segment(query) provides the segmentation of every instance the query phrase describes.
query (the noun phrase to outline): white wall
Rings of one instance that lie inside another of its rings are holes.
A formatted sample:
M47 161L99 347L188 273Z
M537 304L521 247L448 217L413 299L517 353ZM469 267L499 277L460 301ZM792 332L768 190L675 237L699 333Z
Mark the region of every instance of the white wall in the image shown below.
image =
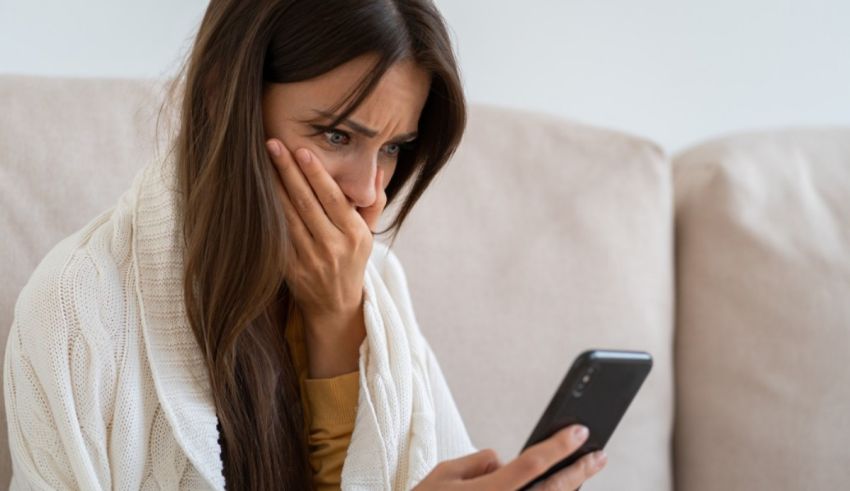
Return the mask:
M643 0L436 0L456 38L468 99L542 111L647 136L673 151L709 137L741 129L803 124L850 124L850 0ZM82 76L156 77L173 73L180 54L187 49L207 2L202 0L147 0L143 2L101 0L0 0L0 72Z
M850 123L850 0L541 0L522 2L511 0L437 0L457 36L461 62L470 96L477 100L536 109L648 136L672 151L716 134L739 129L797 124Z
M179 52L188 47L208 2L204 0L0 0L0 73L20 73L73 76L155 77L176 72Z

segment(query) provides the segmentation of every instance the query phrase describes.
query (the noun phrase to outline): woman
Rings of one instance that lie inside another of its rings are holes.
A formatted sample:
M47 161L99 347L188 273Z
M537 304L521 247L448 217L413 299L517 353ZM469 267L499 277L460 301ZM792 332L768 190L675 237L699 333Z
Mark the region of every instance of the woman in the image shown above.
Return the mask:
M451 44L441 17L429 0L286 1L282 0L212 0L207 10L186 66L174 83L182 84L179 128L167 157L144 168L115 206L54 247L34 272L17 303L5 361L6 402L14 473L12 489L311 489L516 489L579 447L587 435L569 427L503 465L491 449L475 452L432 350L416 325L403 270L391 249L372 240L380 215L408 183L412 184L391 226L396 232L416 201L458 146L465 124L465 104ZM547 489L575 489L606 463L591 454L543 483Z

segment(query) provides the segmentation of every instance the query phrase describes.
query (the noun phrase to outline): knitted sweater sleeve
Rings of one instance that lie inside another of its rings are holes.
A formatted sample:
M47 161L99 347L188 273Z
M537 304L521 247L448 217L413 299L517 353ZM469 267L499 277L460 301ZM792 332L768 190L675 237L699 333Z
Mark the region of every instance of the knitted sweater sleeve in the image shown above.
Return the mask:
M62 255L55 248L40 264L18 297L13 322L7 342L4 364L4 392L13 474L9 489L108 489L112 487L107 437L110 433L110 423L116 383L116 363L112 336L107 333L104 325L110 314L99 310L99 300L110 295L98 295L98 266L84 254Z

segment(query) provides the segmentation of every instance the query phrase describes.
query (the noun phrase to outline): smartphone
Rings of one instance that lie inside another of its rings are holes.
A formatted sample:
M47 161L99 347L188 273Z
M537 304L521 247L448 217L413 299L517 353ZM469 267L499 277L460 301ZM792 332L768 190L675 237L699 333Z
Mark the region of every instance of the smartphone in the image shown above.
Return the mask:
M579 449L525 485L521 490L525 490L578 460L584 455L603 448L607 442L647 376L652 366L652 357L648 352L594 349L583 352L576 358L522 449L526 448L546 439L565 427L577 423L584 425L589 428L589 436Z

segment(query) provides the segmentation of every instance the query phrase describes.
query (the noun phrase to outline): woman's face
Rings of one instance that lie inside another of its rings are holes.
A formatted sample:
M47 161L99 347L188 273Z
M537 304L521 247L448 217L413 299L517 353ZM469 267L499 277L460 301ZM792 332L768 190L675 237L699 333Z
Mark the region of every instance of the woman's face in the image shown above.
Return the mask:
M292 83L269 83L264 88L262 106L266 138L279 138L293 155L301 147L307 148L315 154L355 208L369 207L377 198L374 184L379 166L385 170L382 185L385 189L395 170L400 144L412 140L416 135L419 118L430 88L430 75L410 61L401 61L390 67L373 91L349 117L337 127L314 136L308 136L331 122L334 115L327 111L345 96L373 65L376 58L369 55L363 55L313 79Z

